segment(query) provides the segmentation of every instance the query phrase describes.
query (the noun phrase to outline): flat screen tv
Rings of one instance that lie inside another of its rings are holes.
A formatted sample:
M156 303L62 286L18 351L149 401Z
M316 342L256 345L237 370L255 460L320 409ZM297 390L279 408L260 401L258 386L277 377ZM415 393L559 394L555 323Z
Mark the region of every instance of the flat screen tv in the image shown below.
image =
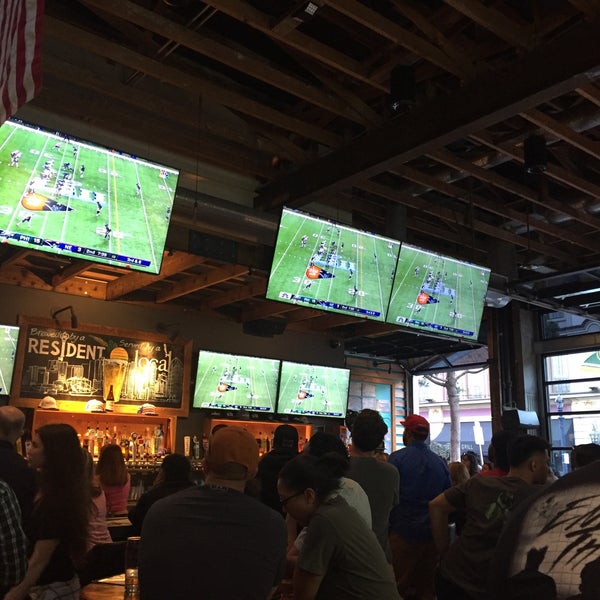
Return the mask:
M387 315L387 322L430 332L477 340L490 276L490 269L475 265L403 243L401 248Z
M349 369L313 365L282 361L281 372L278 395L277 413L291 415L342 418L346 417L350 373Z
M396 240L365 232L285 207L281 216L266 296L267 298L292 304L382 321L384 320L395 270L400 243Z
M217 353L209 351L200 350L196 374L193 407L215 410L238 410L257 411L263 413L275 413L280 361L275 359Z
M0 325L0 395L9 395L10 393L13 374L16 351L19 333L19 327L15 326Z
M155 274L159 273L178 179L177 170L82 140L61 132L44 130L40 127L10 119L0 126L0 242L28 248L137 270Z

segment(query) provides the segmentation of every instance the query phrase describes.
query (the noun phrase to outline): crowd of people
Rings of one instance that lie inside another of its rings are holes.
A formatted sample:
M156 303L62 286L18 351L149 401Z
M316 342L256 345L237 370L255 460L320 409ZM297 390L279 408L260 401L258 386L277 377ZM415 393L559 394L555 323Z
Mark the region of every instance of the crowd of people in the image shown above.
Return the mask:
M0 409L0 600L77 600L87 563L104 555L95 551L113 544L106 523L106 513L129 515L134 533L141 535L139 570L140 600L198 597L209 600L322 599L352 598L368 600L599 600L600 589L600 446L591 443L573 449L573 472L551 483L548 443L537 436L501 431L493 435L487 469L468 452L450 465L428 447L429 421L417 414L404 419L403 449L381 456L387 426L378 411L363 409L349 424L352 439L349 447L336 435L317 430L299 454L297 428L283 424L275 430L272 449L260 459L256 439L243 427L223 426L211 431L204 461L204 482L192 482L190 461L179 453L166 456L153 486L127 511L130 480L119 446L104 446L97 465L80 445L75 429L66 424L47 424L35 431L26 460L14 448L23 431L25 415L12 405Z

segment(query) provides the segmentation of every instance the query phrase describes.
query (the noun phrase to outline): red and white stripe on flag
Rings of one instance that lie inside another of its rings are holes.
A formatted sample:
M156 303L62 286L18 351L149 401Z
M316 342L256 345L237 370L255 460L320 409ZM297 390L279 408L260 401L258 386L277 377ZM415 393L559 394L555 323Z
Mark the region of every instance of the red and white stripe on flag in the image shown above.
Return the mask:
M41 87L41 27L44 9L44 0L0 0L0 124L15 113L17 109L35 96Z

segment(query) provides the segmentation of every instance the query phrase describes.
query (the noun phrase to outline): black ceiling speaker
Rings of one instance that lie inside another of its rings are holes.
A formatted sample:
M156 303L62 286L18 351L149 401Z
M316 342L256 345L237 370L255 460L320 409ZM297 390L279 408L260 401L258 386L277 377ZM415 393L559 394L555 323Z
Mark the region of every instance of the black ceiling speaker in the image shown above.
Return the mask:
M244 322L242 327L244 334L252 335L260 337L271 337L282 334L284 331L286 326L286 322L282 320L276 320L258 319L253 321Z
M406 106L413 106L416 101L416 81L414 68L410 65L397 65L392 70L390 74L390 107L395 112Z
M546 141L543 135L531 135L524 140L524 166L527 173L534 174L541 173L546 170L547 162L547 156Z

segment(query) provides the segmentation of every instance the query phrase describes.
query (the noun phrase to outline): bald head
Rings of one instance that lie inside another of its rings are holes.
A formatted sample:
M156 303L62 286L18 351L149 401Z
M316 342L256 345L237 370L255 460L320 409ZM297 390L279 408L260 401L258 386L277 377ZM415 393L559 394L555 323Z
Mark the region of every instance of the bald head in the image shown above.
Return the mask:
M13 406L0 406L0 440L7 441L13 445L22 434L25 421L25 415L21 410Z

